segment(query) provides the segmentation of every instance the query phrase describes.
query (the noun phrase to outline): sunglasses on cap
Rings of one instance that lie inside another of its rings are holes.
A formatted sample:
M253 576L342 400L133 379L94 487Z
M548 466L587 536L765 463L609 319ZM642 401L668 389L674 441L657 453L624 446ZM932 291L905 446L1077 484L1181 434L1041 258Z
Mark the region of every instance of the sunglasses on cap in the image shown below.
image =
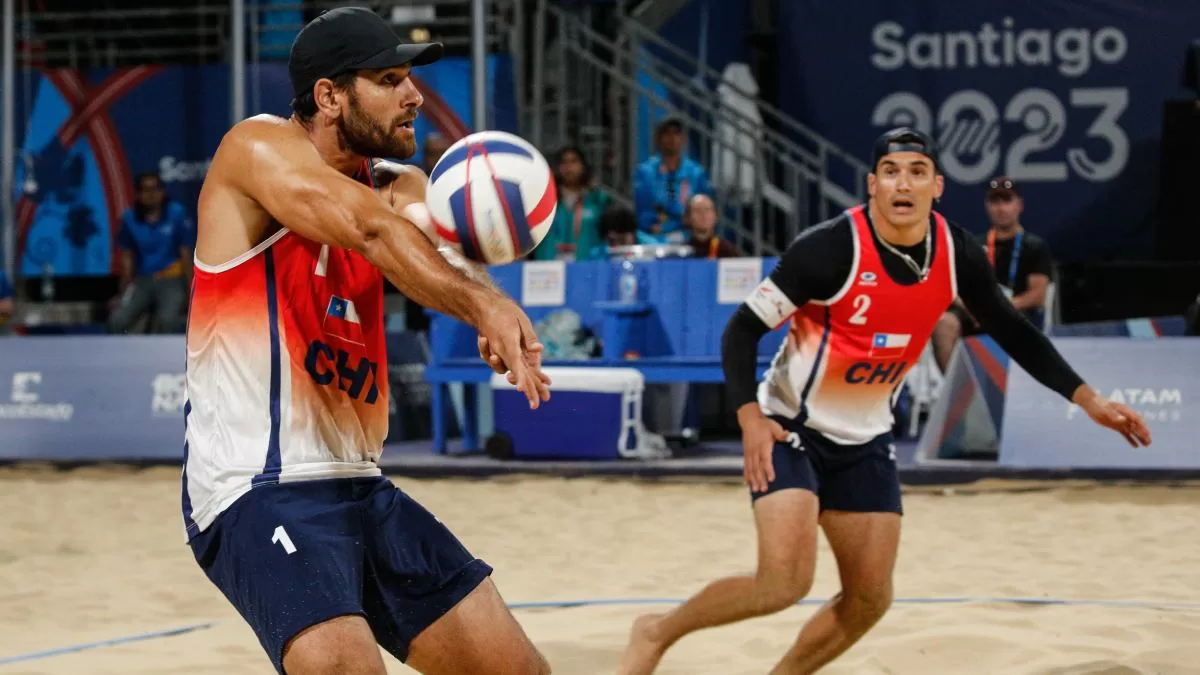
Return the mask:
M994 179L989 182L989 190L1014 190L1014 185L1012 181L1008 179L998 180Z

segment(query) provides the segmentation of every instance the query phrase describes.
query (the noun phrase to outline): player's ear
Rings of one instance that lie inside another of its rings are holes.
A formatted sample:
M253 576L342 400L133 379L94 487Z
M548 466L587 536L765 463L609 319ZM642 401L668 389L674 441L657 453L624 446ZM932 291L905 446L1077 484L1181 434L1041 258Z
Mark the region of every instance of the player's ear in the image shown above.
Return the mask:
M867 193L871 198L875 197L877 189L877 179L873 171L867 174L866 178L867 182Z
M319 111L324 113L326 117L333 119L337 119L341 117L341 107L336 96L337 90L332 80L326 78L322 78L317 81L314 86L314 99Z
M944 177L940 172L935 177L936 190L935 193L935 199L940 199L943 194L945 186L945 182Z

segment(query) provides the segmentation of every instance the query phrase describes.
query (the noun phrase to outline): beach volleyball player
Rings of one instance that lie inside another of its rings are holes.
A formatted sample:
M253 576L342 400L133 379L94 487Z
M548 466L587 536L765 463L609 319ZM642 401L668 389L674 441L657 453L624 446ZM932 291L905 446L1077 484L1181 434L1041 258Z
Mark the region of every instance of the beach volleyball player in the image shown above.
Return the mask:
M669 646L693 631L784 610L807 594L814 578L818 525L823 529L836 559L842 590L806 623L772 674L812 673L854 644L885 614L892 600L892 575L900 538L901 491L890 433L894 398L905 375L918 360L938 318L957 295L1006 352L1041 383L1082 407L1095 422L1120 432L1134 447L1151 441L1142 417L1125 406L1105 399L1082 381L1046 338L1015 309L998 287L985 252L967 233L931 209L944 187L931 138L903 127L882 135L875 144L873 169L868 178L869 202L802 233L787 249L777 266L733 315L723 337L723 364L727 386L743 433L745 478L751 489L758 540L757 574L717 580L672 613L638 618L619 670L624 675L650 673ZM755 382L757 343L765 333L791 320L789 333L761 384Z
M291 119L260 116L238 123L222 140L202 187L187 346L186 435L182 503L187 535L198 563L253 629L277 670L295 675L386 673L377 644L421 673L544 673L549 669L513 618L489 577L492 568L471 555L441 522L381 476L377 462L387 430L388 396L383 307L384 277L421 305L452 315L479 329L482 357L524 392L534 408L549 394L530 320L511 299L453 267L411 220L422 220L424 174L390 165L387 187L376 184L376 157L408 158L416 148L411 124L423 100L408 72L441 57L441 44L403 44L385 22L368 9L344 8L326 12L304 28L293 43L289 66L295 97Z

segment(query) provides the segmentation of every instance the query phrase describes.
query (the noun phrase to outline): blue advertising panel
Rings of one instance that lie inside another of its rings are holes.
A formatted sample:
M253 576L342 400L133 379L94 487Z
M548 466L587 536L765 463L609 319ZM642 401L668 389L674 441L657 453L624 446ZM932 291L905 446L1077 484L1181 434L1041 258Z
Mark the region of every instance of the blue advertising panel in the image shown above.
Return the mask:
M41 337L0 339L0 460L95 461L181 461L184 441L184 406L187 396L185 373L185 338L180 335L100 336ZM422 336L408 332L388 333L390 398L388 442L430 437L430 393L422 375L429 351Z
M933 0L922 2L796 0L780 3L781 105L785 111L866 161L874 138L888 128L910 124L932 133L942 146L941 158L948 185L939 209L972 231L981 232L988 226L982 203L986 180L999 173L1015 179L1026 201L1026 226L1047 240L1059 261L1150 252L1152 228L1146 226L1156 204L1158 151L1164 101L1186 95L1180 84L1185 52L1200 26L1200 4L1190 0L1160 0L1144 3L1103 0L1010 0L1004 3Z
M1109 338L1053 338L1053 343L1087 382L1112 400L1125 404L1144 415L1154 440L1150 447L1133 449L1118 434L1094 423L1084 411L1041 385L1014 362L1008 376L1008 393L1001 435L1000 463L1006 466L1032 468L1155 468L1167 469L1200 469L1200 338L1167 338L1144 340Z
M182 336L99 336L95 337L58 337L14 338L3 341L5 359L0 359L0 459L82 460L182 459L184 434L183 408L187 392L184 377L184 344Z

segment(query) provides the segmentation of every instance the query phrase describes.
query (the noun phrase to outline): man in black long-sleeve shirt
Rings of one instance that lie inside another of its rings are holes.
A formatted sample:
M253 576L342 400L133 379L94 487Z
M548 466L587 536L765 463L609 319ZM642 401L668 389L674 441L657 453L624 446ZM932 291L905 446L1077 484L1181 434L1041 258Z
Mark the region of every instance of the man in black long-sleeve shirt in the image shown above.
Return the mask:
M838 656L865 634L885 613L892 600L892 573L900 540L900 485L891 437L891 406L907 371L916 363L939 317L957 296L1014 360L1045 385L1080 406L1098 423L1120 432L1133 446L1150 443L1150 433L1139 415L1123 405L1108 401L1083 382L1044 336L1019 313L1000 291L984 251L962 230L931 210L944 187L932 138L903 127L884 134L875 144L873 173L867 177L870 201L800 235L785 252L776 268L737 311L726 328L722 349L726 383L743 432L745 479L752 491L759 546L758 574L717 580L672 613L638 618L618 672L622 675L648 675L671 644L693 631L779 611L794 604L812 587L819 523L838 562L843 591L814 615L772 674L811 673ZM765 333L790 321L789 334L761 385L755 381L757 343Z

